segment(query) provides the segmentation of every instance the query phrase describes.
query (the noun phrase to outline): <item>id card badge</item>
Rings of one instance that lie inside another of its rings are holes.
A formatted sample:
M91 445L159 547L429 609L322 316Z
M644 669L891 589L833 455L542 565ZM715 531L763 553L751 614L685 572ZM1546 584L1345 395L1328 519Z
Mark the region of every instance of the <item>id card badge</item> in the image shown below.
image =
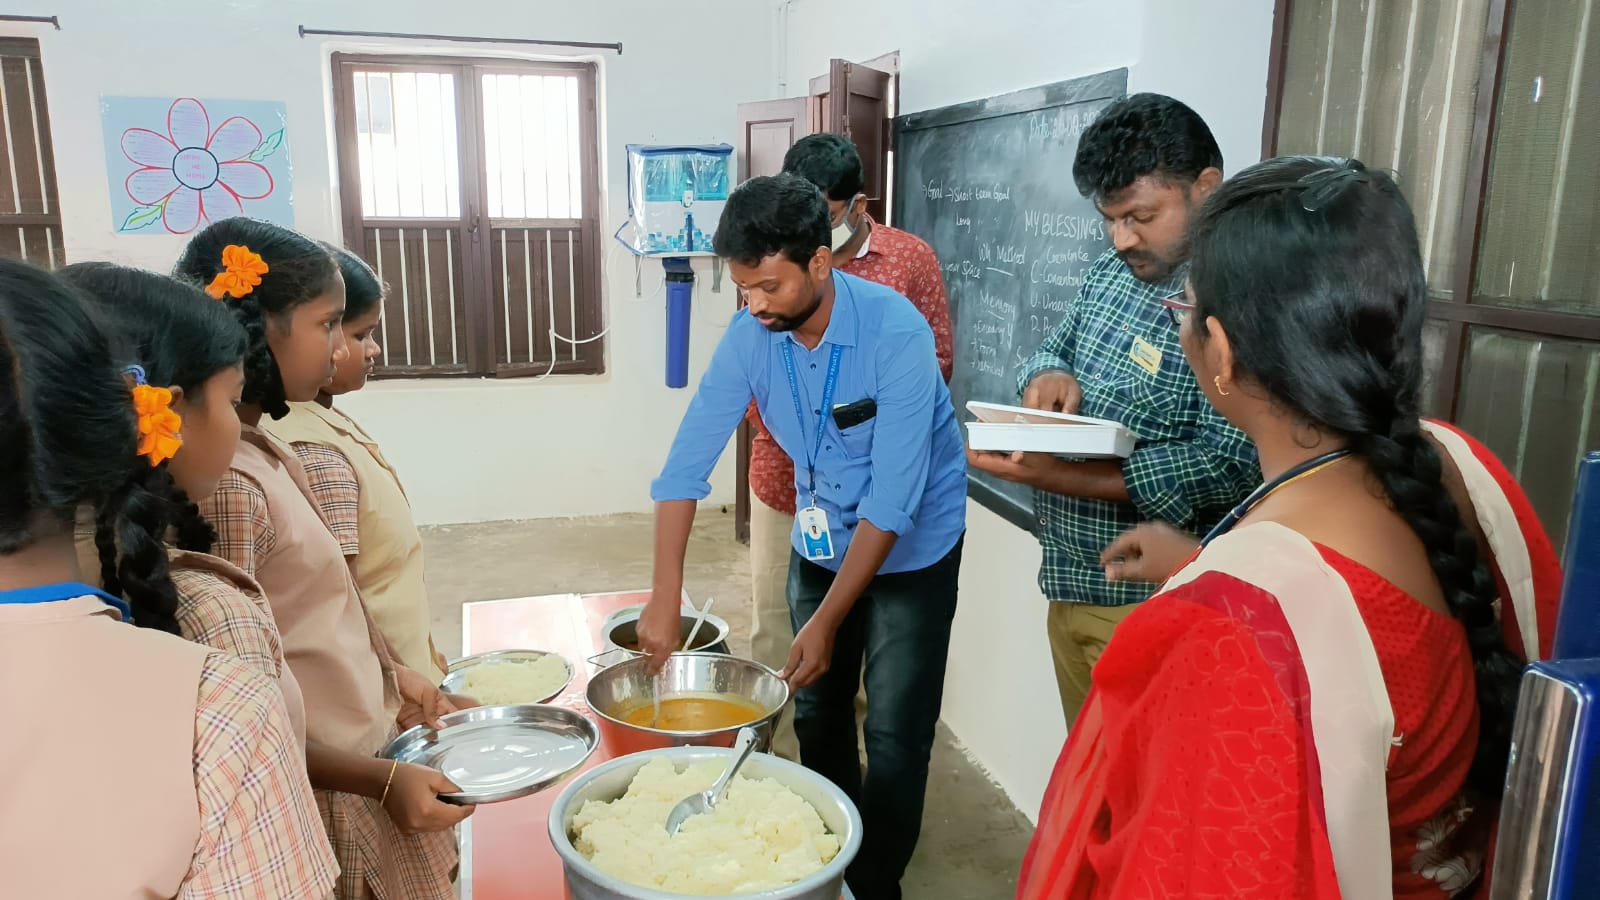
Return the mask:
M1134 336L1129 356L1132 361L1151 374L1158 374L1162 360L1162 354L1160 350L1138 336Z
M826 512L813 506L799 511L796 517L800 528L805 558L812 561L832 559L834 555Z

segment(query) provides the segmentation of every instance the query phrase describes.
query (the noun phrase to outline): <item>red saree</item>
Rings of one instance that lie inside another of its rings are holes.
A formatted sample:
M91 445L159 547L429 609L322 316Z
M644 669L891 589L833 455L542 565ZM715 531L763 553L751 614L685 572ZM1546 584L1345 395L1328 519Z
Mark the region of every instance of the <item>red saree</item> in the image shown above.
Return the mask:
M1420 605L1375 574L1273 523L1242 526L1212 542L1122 625L1095 670L1093 691L1056 766L1021 875L1018 900L1050 898L1445 898L1465 889L1480 873L1497 804L1476 802L1462 789L1478 734L1470 657L1459 624ZM1509 645L1532 657L1549 652L1560 580L1555 554L1521 491L1492 453L1454 429L1427 422L1428 430L1460 471L1492 558Z

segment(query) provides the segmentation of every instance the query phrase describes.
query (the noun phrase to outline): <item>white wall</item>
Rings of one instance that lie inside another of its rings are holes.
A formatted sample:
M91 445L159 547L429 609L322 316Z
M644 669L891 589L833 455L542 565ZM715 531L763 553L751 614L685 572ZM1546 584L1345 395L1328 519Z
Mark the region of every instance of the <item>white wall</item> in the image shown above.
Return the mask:
M36 36L41 40L68 260L109 259L166 271L182 248L182 238L113 234L99 111L101 94L275 100L287 103L297 228L317 238L340 240L336 170L328 132L329 54L336 49L510 56L524 52L509 45L434 44L415 41L358 44L297 36L297 27L623 42L623 55L599 51L605 218L601 230L608 239L626 213L623 144L735 142L735 104L771 93L775 80L771 7L742 0L696 0L692 14L637 0L501 3L484 0L355 2L351 0L166 0L134 6L90 0L55 0L48 11L60 17L63 29L6 25L0 33ZM664 299L659 264L647 264L645 300L635 300L633 260L622 251L607 254L606 315L611 328L606 375L531 380L380 383L348 399L347 407L377 436L402 472L419 520L432 523L606 513L649 509L648 487L691 392L664 387ZM734 306L732 292L713 293L702 276L691 340L691 381L699 376ZM713 501L733 499L731 452L714 479ZM678 85L693 85L692 99L675 94Z
M1078 0L989 0L981 4L963 0L778 0L780 34L784 34L786 95L804 94L809 77L827 72L830 58L864 60L901 50L901 108L913 112L1126 66L1130 69L1130 90L1172 94L1195 108L1213 129L1232 172L1259 159L1273 0ZM961 583L962 600L955 624L945 696L944 719L1026 815L1034 816L1065 735L1044 630L1045 602L1034 581L1041 555L1035 539L972 502Z
M600 54L607 229L615 229L625 209L621 148L627 142L736 142L734 108L738 102L801 93L832 57L867 59L895 49L902 51L902 110L916 111L1124 66L1131 69L1131 89L1167 92L1191 104L1208 120L1233 171L1258 157L1273 0L990 0L981 4L956 0L698 0L691 15L641 0L506 4L477 0L389 0L385 4L299 0L163 0L120 15L91 0L54 0L63 31L8 25L0 33L37 35L42 43L69 259L109 258L165 270L182 246L178 239L112 236L98 107L101 93L279 100L288 103L297 225L316 237L338 239L338 214L326 114L329 51L361 48L296 37L295 26L623 41L624 55ZM384 383L351 398L348 405L382 441L404 473L419 518L427 523L602 513L648 508L647 488L689 395L665 389L662 300L634 301L632 261L612 253L607 271L608 369L606 376L545 381ZM1034 814L1064 734L1043 632L1044 602L1033 583L1040 556L1034 539L973 504L946 698L946 720L1024 812ZM698 377L732 305L731 294L709 295L703 277L694 326L691 377ZM713 500L732 500L731 453L714 478ZM506 53L506 48L431 47L408 42L395 50ZM672 94L678 84L694 84L693 100ZM646 292L661 283L652 269Z

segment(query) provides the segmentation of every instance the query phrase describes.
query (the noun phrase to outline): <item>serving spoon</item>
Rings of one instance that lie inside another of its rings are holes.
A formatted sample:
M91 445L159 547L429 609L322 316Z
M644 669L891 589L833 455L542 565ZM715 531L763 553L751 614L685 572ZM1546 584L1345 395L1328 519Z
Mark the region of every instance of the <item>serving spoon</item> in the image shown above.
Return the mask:
M665 666L654 675L652 687L652 695L653 713L651 723L651 728L658 728L660 723L660 712L662 688L665 680ZM694 647L694 640L712 608L714 597L708 597L704 607L697 611L697 616L683 645L684 649Z
M666 824L667 834L672 835L678 833L685 821L694 816L711 812L722 798L730 782L754 750L756 738L755 731L749 727L742 727L736 739L732 761L715 784L708 790L688 797L676 804L670 812Z

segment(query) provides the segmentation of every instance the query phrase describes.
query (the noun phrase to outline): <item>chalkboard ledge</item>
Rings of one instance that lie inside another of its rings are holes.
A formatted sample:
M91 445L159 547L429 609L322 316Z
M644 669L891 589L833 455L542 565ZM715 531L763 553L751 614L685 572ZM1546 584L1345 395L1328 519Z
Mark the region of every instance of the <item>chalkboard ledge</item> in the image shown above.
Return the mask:
M1029 511L1018 506L992 487L970 476L968 482L968 496L989 509L1010 523L1032 534L1037 534L1038 522Z

